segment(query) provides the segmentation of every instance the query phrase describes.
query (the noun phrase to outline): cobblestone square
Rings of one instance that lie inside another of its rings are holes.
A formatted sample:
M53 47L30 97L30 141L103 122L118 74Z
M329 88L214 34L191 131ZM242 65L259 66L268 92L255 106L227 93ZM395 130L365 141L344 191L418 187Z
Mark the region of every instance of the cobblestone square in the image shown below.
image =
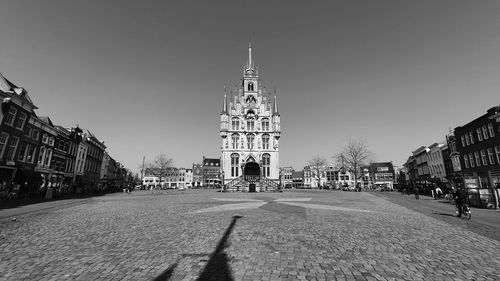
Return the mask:
M328 191L271 193L220 193L213 190L190 190L185 192L169 191L154 195L146 191L138 191L131 194L112 194L83 201L77 205L24 214L16 217L16 221L5 218L0 221L0 280L424 280L498 280L500 242L394 204L385 199L366 192L359 193Z

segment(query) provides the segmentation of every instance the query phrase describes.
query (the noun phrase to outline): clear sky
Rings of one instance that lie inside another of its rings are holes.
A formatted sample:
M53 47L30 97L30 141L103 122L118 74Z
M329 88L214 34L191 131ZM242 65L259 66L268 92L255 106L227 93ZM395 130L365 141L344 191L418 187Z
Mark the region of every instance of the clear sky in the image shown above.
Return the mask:
M67 127L79 125L90 130L107 145L110 156L137 172L144 156L147 162L162 152L170 156L178 167L188 167L205 157L220 157L219 115L221 110L225 84L231 87L239 83L247 56L247 46L251 37L253 57L259 68L263 84L269 89L276 87L281 118L280 165L300 169L317 154L330 160L351 139L363 139L376 156L375 161L392 161L400 167L416 147L442 141L450 128L462 125L485 113L487 109L500 104L500 1L420 0L366 1L148 1L0 0L0 72L13 83L26 88L39 109L36 114L49 116L54 123Z

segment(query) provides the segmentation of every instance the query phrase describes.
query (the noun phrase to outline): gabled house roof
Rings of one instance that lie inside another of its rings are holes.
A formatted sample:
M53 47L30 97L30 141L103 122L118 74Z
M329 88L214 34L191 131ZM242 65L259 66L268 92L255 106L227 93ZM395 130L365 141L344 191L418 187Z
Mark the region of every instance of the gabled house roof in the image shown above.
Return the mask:
M0 90L5 93L10 93L15 94L21 98L25 100L30 104L33 105L34 109L38 109L37 108L33 103L33 102L29 96L27 91L22 87L19 87L14 84L4 77L2 73L0 73Z
M39 116L38 119L54 127L55 127L53 123L49 117L47 116Z

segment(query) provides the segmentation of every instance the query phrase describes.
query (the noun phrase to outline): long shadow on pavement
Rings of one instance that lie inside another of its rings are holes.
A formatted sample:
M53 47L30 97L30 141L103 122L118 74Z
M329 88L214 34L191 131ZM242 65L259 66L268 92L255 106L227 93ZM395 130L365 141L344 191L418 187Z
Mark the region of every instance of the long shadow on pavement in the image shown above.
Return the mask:
M233 216L231 223L225 232L214 251L211 255L206 265L201 273L197 279L199 281L234 281L229 264L229 259L224 251L228 246L227 242L230 235L235 225L237 220L243 216ZM171 266L154 279L152 281L166 281L170 279L177 265L177 262ZM204 256L204 254L199 254L200 256Z
M448 216L455 217L455 215L447 213L439 213L435 212L432 214L435 214L443 216Z
M173 273L175 268L177 267L177 261L176 263L172 265L163 272L160 275L153 279L153 281L165 281L169 280Z
M210 280L219 281L230 281L234 280L232 276L230 268L228 264L229 260L226 253L224 251L228 246L227 241L235 225L237 220L243 216L233 216L232 222L226 230L223 237L219 242L215 250L212 254L207 264L197 280L202 281Z

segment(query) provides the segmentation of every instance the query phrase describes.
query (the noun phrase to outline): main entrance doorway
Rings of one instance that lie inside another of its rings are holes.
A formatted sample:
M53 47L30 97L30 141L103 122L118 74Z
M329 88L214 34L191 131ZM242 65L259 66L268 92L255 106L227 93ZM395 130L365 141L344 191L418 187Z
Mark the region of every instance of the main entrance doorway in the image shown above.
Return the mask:
M244 167L243 171L244 179L245 181L249 182L249 192L256 192L256 186L255 182L259 181L260 179L260 167L258 163L254 162L247 162Z

